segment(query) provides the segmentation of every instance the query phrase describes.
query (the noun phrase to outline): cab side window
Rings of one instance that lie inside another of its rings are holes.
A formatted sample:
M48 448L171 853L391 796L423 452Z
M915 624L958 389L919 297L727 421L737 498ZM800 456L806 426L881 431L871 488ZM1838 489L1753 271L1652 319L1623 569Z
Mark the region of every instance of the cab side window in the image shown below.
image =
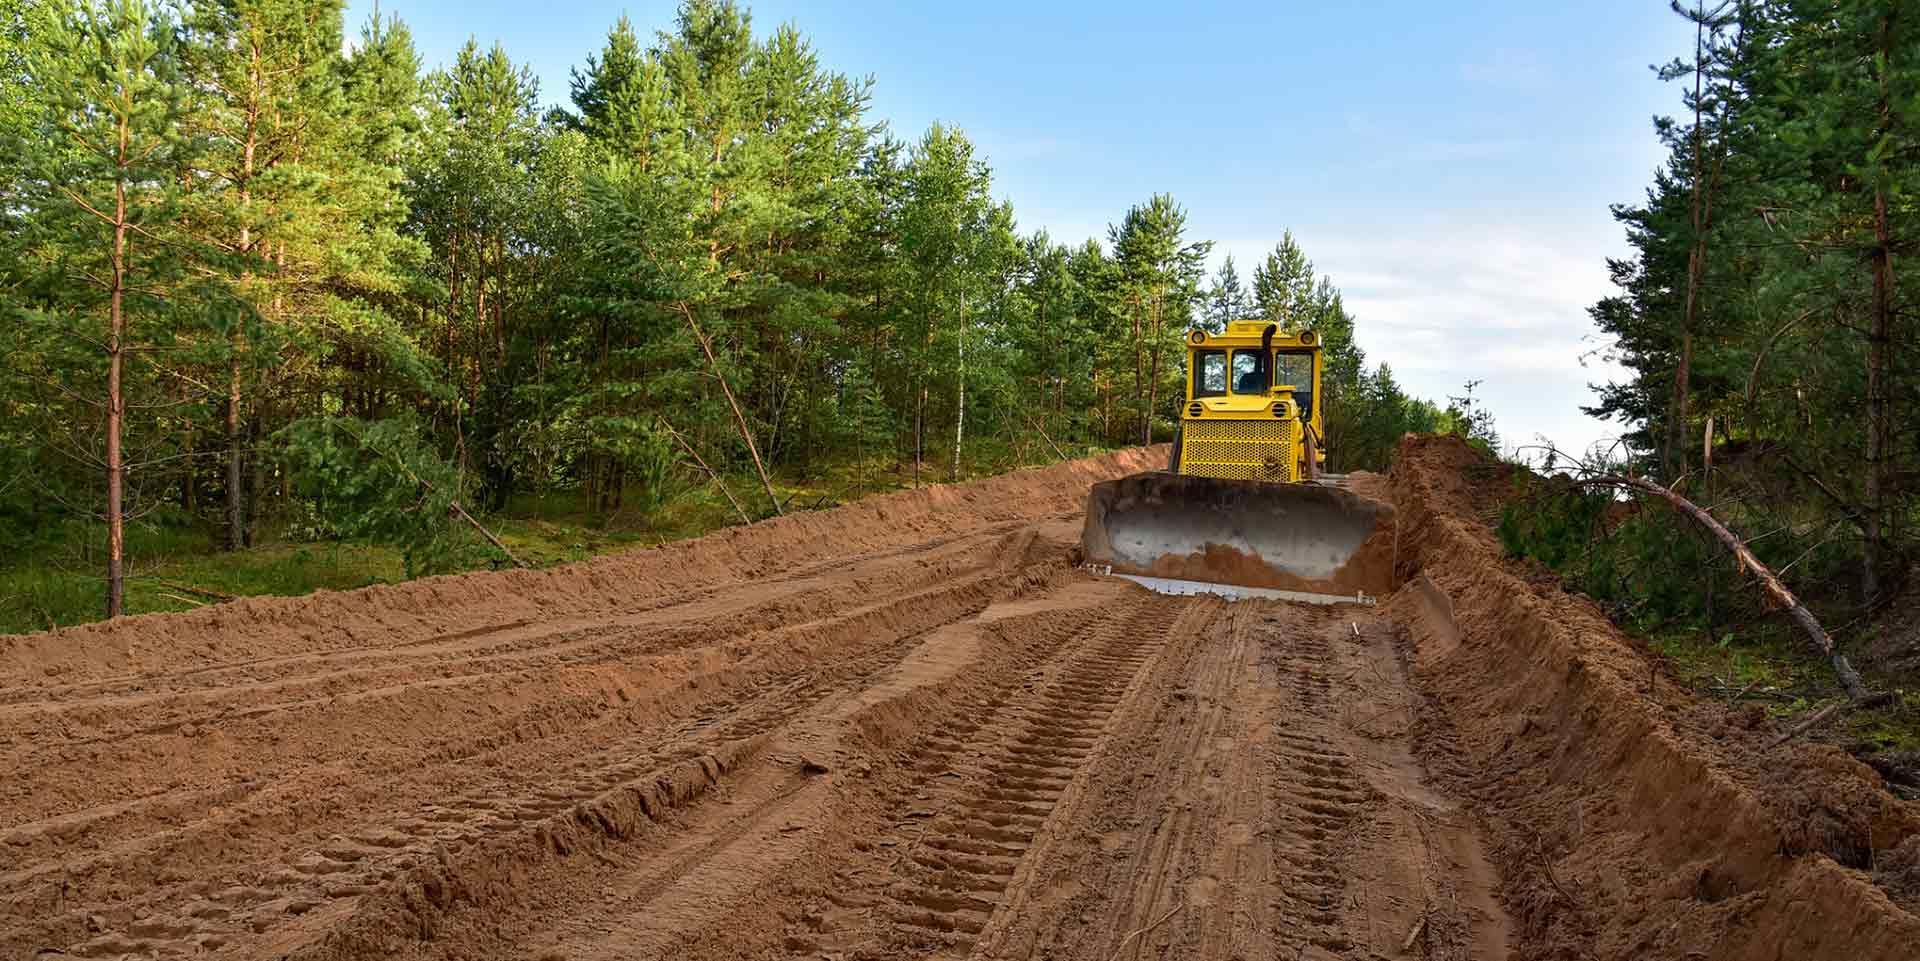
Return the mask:
M1313 401L1313 355L1309 352L1281 352L1276 355L1276 385L1289 385L1295 388L1293 397L1300 406L1302 417L1312 417Z
M1193 390L1195 397L1221 396L1227 393L1227 360L1224 350L1195 351L1194 378Z

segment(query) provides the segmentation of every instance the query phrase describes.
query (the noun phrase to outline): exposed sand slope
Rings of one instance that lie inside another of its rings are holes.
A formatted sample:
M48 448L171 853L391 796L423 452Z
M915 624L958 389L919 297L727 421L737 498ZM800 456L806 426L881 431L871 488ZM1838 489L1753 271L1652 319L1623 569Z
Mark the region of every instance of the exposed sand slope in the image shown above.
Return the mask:
M1356 490L1397 501L1401 591L1381 609L1165 597L1075 568L1081 501L1090 482L1160 464L1163 451L1138 451L959 486L899 494L544 573L484 573L0 640L0 958L466 959L1015 958L1026 959L1913 958L1917 922L1861 869L1914 846L1916 817L1847 757L1814 747L1758 752L1764 736L1661 684L1649 694L1646 663L1590 606L1513 571L1479 518L1499 478L1453 441L1409 440L1393 478L1364 477Z

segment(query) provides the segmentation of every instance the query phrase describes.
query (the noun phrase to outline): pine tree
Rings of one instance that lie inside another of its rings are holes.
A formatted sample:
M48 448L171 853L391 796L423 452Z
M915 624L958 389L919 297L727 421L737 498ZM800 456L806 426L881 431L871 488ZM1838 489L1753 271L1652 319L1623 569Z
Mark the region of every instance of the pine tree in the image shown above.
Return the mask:
M445 294L430 306L437 322L429 346L449 379L437 414L453 439L453 459L464 468L478 469L488 503L502 504L513 488L512 397L525 373L519 344L522 306L538 285L520 276L521 253L526 247L519 225L531 220L533 172L545 134L538 115L538 84L528 68L514 63L499 44L485 51L469 39L448 69L430 76L427 86L434 105L427 112L425 137L430 149L412 174L411 228L434 250L432 272Z
M225 546L231 551L250 543L266 481L274 467L255 456L277 423L299 415L314 404L325 359L346 337L393 344L397 335L376 303L409 284L405 263L419 251L400 238L399 158L379 155L374 148L398 146L411 104L379 100L410 93L395 73L413 59L405 34L374 34L370 56L395 58L395 66L351 65L343 59L342 0L228 0L194 8L189 25L188 66L211 92L189 118L190 128L214 142L195 176L194 230L231 254L234 285L263 322L225 329L221 383L225 440Z
M1253 309L1253 303L1242 282L1232 255L1228 254L1217 271L1208 292L1204 317L1206 329L1215 333L1223 331L1227 324L1235 320L1245 319Z
M1108 235L1116 268L1114 294L1119 311L1128 318L1138 436L1140 444L1151 444L1153 423L1165 377L1179 367L1168 360L1179 356L1182 340L1200 300L1199 286L1211 241L1184 243L1186 212L1168 195L1160 194L1129 210L1121 224L1109 226Z
M964 416L965 351L983 296L982 280L986 272L984 236L993 213L988 168L974 157L972 142L961 131L935 124L913 148L903 168L904 197L899 214L899 247L906 269L908 287L900 301L907 314L900 328L908 343L914 384L914 477L918 484L926 454L928 403L935 382L952 382L956 392L955 423Z
M1252 288L1255 311L1259 317L1279 325L1284 330L1291 332L1304 328L1310 320L1310 307L1314 284L1314 268L1288 230L1280 242L1254 270Z
M124 611L128 457L126 428L134 360L154 344L166 341L179 320L173 298L192 291L190 245L178 236L179 175L199 145L181 136L180 122L193 91L181 74L177 22L141 0L109 0L66 7L44 18L24 61L38 91L21 135L7 145L26 174L20 190L24 219L10 235L9 263L30 292L11 363L45 364L28 372L101 419L100 450L80 453L104 474L106 542L105 616L116 617ZM84 396L69 385L98 376L98 397Z

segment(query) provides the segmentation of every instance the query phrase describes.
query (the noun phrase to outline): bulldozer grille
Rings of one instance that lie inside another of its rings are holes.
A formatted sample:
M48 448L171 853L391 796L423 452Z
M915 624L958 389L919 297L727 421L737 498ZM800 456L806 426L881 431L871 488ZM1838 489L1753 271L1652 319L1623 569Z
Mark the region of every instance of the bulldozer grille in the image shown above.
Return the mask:
M1228 479L1276 482L1297 482L1300 423L1294 419L1280 420L1186 420L1183 425L1179 473Z

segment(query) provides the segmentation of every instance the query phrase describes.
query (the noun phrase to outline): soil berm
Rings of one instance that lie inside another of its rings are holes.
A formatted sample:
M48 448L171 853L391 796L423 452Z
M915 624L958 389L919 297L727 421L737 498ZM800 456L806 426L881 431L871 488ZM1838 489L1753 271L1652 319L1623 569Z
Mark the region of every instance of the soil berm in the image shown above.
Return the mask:
M1169 597L1080 569L1076 550L1088 485L1166 463L1164 447L887 496L559 569L463 575L305 598L259 599L0 641L0 958L461 959L1355 959L1911 959L1920 955L1920 810L1888 794L1871 771L1831 747L1773 741L1771 722L1694 699L1661 677L1593 606L1508 564L1483 520L1497 471L1454 438L1408 438L1391 477L1356 477L1357 492L1395 505L1394 594L1377 608Z

